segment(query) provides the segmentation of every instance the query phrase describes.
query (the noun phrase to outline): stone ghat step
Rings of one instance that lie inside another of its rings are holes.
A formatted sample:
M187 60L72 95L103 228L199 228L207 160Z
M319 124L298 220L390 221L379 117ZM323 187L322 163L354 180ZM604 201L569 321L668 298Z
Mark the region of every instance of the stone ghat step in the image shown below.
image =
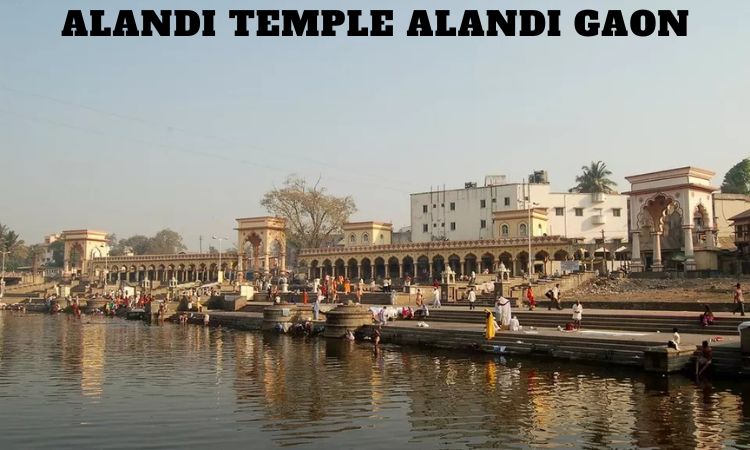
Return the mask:
M664 336L670 335L674 324L646 325L640 324L618 323L593 323L589 320L583 323L585 329L608 330L615 330L639 332L652 332L659 331L666 334ZM721 328L711 327L707 329L698 327L677 326L681 333L711 335L737 335L736 328ZM538 328L556 328L563 325L567 322L563 320L553 321L536 321L519 319L521 323L524 327L532 326ZM436 322L456 322L455 320L443 318L433 318L431 315L430 320ZM475 321L476 325L484 321Z
M384 327L383 332L384 340L402 344L413 344L458 350L477 351L480 347L483 351L505 355L547 355L555 358L577 360L585 360L640 367L644 365L644 351L650 347L664 346L664 342L644 341L622 341L597 338L563 335L554 337L538 335L505 334L501 332L491 341L485 340L483 332L471 331L450 331L435 329L409 329ZM730 375L744 375L741 356L739 349L715 344L713 361L715 371ZM691 363L686 366L686 370L691 370Z
M583 320L586 328L599 329L619 329L633 331L652 331L671 332L672 328L677 327L681 332L711 335L732 335L737 334L737 325L742 320L726 318L720 318L710 327L701 327L696 320L688 317L666 316L622 316L584 315ZM554 314L519 312L515 314L523 326L549 327L555 328L573 320L568 314ZM429 321L484 324L484 311L450 311L433 309L430 313Z
M694 327L704 329L710 332L720 329L730 329L737 334L737 323L731 321L719 320L709 327L701 327L697 320L690 318L668 317L649 317L645 316L637 319L617 316L600 316L584 315L583 320L587 323L610 324L633 324L647 326L658 326L666 324L672 326L692 328ZM473 323L483 323L485 319L484 311L480 314L473 313L469 314L461 313L445 312L438 310L431 310L430 318L436 320L448 320L456 322ZM555 323L559 324L572 320L572 315L565 314L551 315L512 313L524 323L535 322Z
M550 341L549 336L535 336L531 339L524 335L520 340L518 335L499 336L490 341L486 341L481 333L452 333L448 335L438 330L432 331L410 329L402 330L393 333L383 332L384 340L400 343L427 345L442 348L476 350L480 348L488 352L509 355L548 355L555 358L602 361L620 365L643 366L643 352L647 346L646 343L613 342L609 341L597 342L587 339L557 339Z
M606 316L602 315L588 315L584 314L583 319L588 322L594 322L603 323L607 322L616 323L661 324L677 324L687 326L700 326L697 319L686 317L665 317L649 316L631 317L615 315ZM432 309L430 312L430 318L438 318L451 319L457 322L466 322L479 323L484 321L486 311L468 312L449 311L436 309ZM517 317L526 321L552 321L561 322L571 320L572 314L551 314L535 313L513 312L512 314ZM734 321L730 319L724 320L716 320L713 325L706 327L708 329L720 327L734 328L735 332L740 321Z
M548 335L532 334L528 334L521 332L505 332L501 331L496 334L494 341L513 342L519 341L549 344L552 342L565 342L608 345L625 347L640 348L665 345L665 341L634 341L586 336L573 333L563 333L558 336L551 337ZM485 340L483 331L457 330L447 330L435 328L423 328L407 329L400 327L389 327L387 326L382 329L392 333L411 332L415 332L425 336L443 337L447 336L464 338Z
M693 316L662 314L635 314L621 313L611 314L593 313L587 314L584 309L584 318L618 319L657 320L669 319L697 323L698 321L698 315ZM532 312L525 310L512 309L514 315L534 317L553 317L558 318L571 316L573 311L567 310L563 310L558 312L536 311ZM479 315L483 317L485 310L473 310L439 309L431 308L430 313L453 314L457 316L466 315ZM747 318L737 317L716 317L714 324L719 324L724 323L736 326L747 320Z

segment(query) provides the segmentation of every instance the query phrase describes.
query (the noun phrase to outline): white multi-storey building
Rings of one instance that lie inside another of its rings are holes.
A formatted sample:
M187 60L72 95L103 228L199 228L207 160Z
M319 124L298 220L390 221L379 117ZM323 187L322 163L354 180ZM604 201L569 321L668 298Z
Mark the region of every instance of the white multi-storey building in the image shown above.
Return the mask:
M628 241L628 195L614 194L587 194L563 192L552 192L549 183L506 183L503 176L487 176L484 186L479 187L474 183L467 183L464 189L453 189L411 194L411 238L413 242L424 242L434 240L476 240L528 236L528 216L521 213L533 205L532 224L534 236L548 235L582 239L585 243L592 243L597 239Z

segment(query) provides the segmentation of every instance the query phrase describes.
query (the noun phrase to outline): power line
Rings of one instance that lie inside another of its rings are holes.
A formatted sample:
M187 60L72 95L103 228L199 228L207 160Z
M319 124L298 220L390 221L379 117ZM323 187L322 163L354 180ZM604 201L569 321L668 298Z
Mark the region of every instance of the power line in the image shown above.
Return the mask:
M249 148L261 152L272 154L278 154L312 163L327 168L334 168L338 170L346 170L347 168L339 166L335 168L332 163L318 160L302 154L291 154L277 149L270 152L255 145L239 142L220 136L203 133L153 121L130 115L114 112L68 100L43 94L25 91L4 85L0 85L0 89L22 96L38 98L60 104L72 108L76 108L119 119L137 123L168 132L176 132L203 139L223 142L241 148ZM388 178L381 175L373 175L365 173L358 173L358 176L365 176L381 183L385 181L402 185L409 183L402 179L397 180ZM361 181L358 177L357 181ZM405 191L395 190L399 192Z
M36 115L0 109L0 113L6 114L14 118L23 118L30 121L43 123L59 127L118 139L155 147L159 147L169 151L174 151L191 154L202 157L215 159L231 163L237 163L250 166L279 172L288 173L289 169L274 166L244 159L236 158L204 151L152 141L127 136L117 135L110 132L92 128L83 127ZM408 192L395 188L387 183L369 183L357 178L344 178L336 176L326 176L327 179L345 183L354 183L374 186L402 194L408 194Z

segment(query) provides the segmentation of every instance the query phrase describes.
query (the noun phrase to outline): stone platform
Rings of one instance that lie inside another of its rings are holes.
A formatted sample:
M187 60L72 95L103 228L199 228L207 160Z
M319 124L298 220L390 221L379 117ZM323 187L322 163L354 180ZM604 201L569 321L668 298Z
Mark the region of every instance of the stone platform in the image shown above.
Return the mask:
M666 348L666 343L672 337L671 332L642 331L595 328L594 324L597 314L584 315L584 324L589 323L589 327L579 331L567 332L552 328L531 326L522 319L523 330L515 332L499 331L493 340L485 340L483 321L474 320L467 322L445 321L434 320L435 312L451 311L445 309L432 311L427 328L419 328L416 321L392 321L382 328L382 341L396 344L442 348L470 352L483 352L509 356L516 355L582 361L609 365L614 364L667 373L689 369L692 363L692 353L702 341L710 339L706 334L682 332L681 351L673 355ZM734 333L712 336L720 340L710 343L714 350L713 373L730 376L747 376L750 372L750 361L740 353L740 339L735 327ZM245 330L262 330L263 314L259 312L236 312L210 311L210 325L227 327ZM641 323L655 317L660 320L673 320L694 317L693 313L678 314L665 318L656 312L643 311L640 315L627 310L627 314L611 314L607 317L620 323L620 328L624 328L629 323ZM192 323L202 323L202 314L194 313ZM464 311L471 314L472 319L477 315L481 318L483 313L479 311ZM555 312L561 318L568 318L569 312ZM364 332L368 333L370 325L366 325ZM327 310L332 305L324 305Z

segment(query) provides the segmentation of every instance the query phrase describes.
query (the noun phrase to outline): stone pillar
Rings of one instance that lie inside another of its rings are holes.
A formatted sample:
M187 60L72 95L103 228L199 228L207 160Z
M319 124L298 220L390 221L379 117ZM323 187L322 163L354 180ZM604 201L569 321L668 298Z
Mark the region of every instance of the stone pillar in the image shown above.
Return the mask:
M511 273L512 273L514 277L518 275L516 268L516 260L517 259L513 258L511 260Z
M348 264L345 264L344 267L344 276L345 278L349 278L349 268Z
M663 271L663 267L661 255L661 232L652 232L653 242L653 258L652 271L659 272Z
M264 272L269 272L270 270L269 260L269 256L267 252L264 256L264 267L263 265Z
M399 263L399 278L403 279L404 278L403 265L400 261Z
M280 260L279 264L281 272L286 272L285 259L286 261L286 254L283 252L281 252L279 256Z
M633 231L631 238L631 272L643 272L643 264L641 259L640 240L640 231Z
M431 260L428 263L428 271L429 281L431 282L433 279L433 264Z
M693 229L693 225L683 225L684 237L684 251L686 260L684 265L686 271L696 270L696 264L694 256Z
M362 268L361 264L358 264L357 267L357 278L361 278L364 279L362 272Z

